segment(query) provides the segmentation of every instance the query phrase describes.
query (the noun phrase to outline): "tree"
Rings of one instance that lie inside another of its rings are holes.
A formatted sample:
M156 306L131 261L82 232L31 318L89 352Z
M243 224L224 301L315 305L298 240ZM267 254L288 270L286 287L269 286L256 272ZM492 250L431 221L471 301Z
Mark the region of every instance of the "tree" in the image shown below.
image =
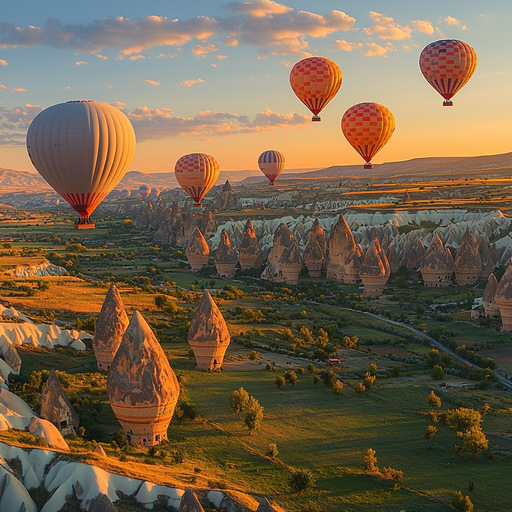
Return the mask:
M309 374L313 374L314 373L316 369L313 363L310 363L307 367L307 371Z
M457 432L457 436L462 439L463 443L462 445L456 447L457 451L462 455L468 449L474 458L478 453L488 450L488 440L482 430L479 426L475 426L463 432Z
M247 391L245 391L242 386L240 389L232 392L230 399L230 404L232 411L236 413L237 417L240 418L240 413L244 410L248 403L250 397Z
M320 328L318 332L317 341L317 345L319 348L323 348L327 345L329 341L328 334L324 329Z
M289 486L291 490L295 492L299 495L310 490L314 487L316 481L313 475L310 470L306 469L300 469L293 472L289 480Z
M433 349L428 353L427 358L427 365L431 368L432 368L436 365L438 365L441 361L441 357L438 349Z
M276 376L275 381L276 384L278 388L281 388L285 386L286 382L284 377L282 376Z
M343 341L345 348L349 349L350 348L354 348L357 344L359 341L359 339L355 336L350 337L346 336L344 336Z
M125 451L127 451L129 445L125 431L121 429L115 432L112 439L112 444L115 449L116 445L120 450Z
M377 371L378 369L377 365L372 363L373 364L370 364L367 371L369 372L371 376L375 376L377 375Z
M315 385L318 384L318 381L319 383L321 379L320 378L318 375L314 375L313 380L313 382Z
M441 407L441 399L435 394L433 390L432 390L427 399L427 401L431 407Z
M376 452L372 448L368 449L364 458L364 462L365 472L369 474L374 474L379 472L379 470L377 464Z
M385 478L393 481L395 490L398 488L398 484L403 477L403 471L394 469L394 468L389 467L387 468L385 467L382 472Z
M163 309L167 304L168 298L167 300L167 296L163 295L156 295L154 299L155 304L159 309Z
M392 376L395 377L399 377L400 375L400 366L394 366L392 370Z
M462 512L473 512L473 504L468 496L463 496L461 491L455 492L453 497L452 504L457 511Z
M337 375L333 369L328 370L330 371L324 371L322 374L322 378L325 385L329 388L333 388L334 385L337 380Z
M458 432L462 432L470 429L474 427L479 427L483 420L480 412L473 409L461 407L455 410L446 411L445 420L447 424L454 427Z
M435 365L433 368L432 374L432 378L436 380L441 380L445 377L445 373L444 369L440 366L439 365Z
M291 370L290 371L286 371L284 376L285 380L293 386L297 384L298 383L298 379L296 374L295 371Z
M250 432L257 430L260 426L263 419L263 414L264 408L260 404L258 400L251 396L245 408L246 414L244 421L245 426L248 428Z
M438 429L435 426L431 425L427 426L427 427L424 435L426 440L429 441L433 438L436 433Z
M420 318L424 315L425 311L425 308L421 305L419 303L416 307L416 314L418 318Z
M358 383L354 388L354 389L359 395L361 399L362 394L365 393L366 389L365 385L362 383Z
M342 382L338 380L337 379L333 387L333 391L337 398L339 398L339 396L342 392L343 390L343 386L344 386Z
M275 459L279 453L277 446L278 445L274 443L270 443L269 445L269 449L266 454L267 456L273 458L271 459Z
M369 390L373 388L376 377L375 375L372 375L368 372L367 371L364 375L365 379L364 380L364 384L366 389L366 393L368 393Z

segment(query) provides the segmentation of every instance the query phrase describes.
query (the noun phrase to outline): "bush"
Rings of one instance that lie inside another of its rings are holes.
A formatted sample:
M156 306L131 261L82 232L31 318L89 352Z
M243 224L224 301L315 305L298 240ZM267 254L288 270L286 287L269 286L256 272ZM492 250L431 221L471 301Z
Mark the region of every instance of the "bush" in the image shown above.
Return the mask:
M121 429L115 432L112 439L112 445L114 449L118 448L124 452L128 450L129 445L125 431Z
M274 443L270 443L269 445L269 449L266 454L267 456L273 458L271 459L275 459L279 453L277 446L278 445Z
M441 380L445 377L445 373L444 369L440 366L439 365L435 365L433 368L432 374L431 374L433 379L437 380Z
M427 399L427 401L431 407L441 407L441 399L436 395L435 394L433 389Z
M296 374L295 371L291 370L287 371L286 371L284 376L285 380L293 386L294 386L298 383L298 379Z
M282 376L276 376L275 381L276 384L278 388L281 388L285 386L286 382L285 378Z
M250 432L257 430L260 426L263 419L263 414L264 408L260 404L258 400L251 396L249 399L246 409L246 415L244 421L245 426L249 429L249 433Z
M291 490L295 492L299 495L310 490L314 487L316 481L313 475L310 470L307 469L295 470L290 477L289 482L289 486Z
M473 512L473 504L468 496L463 496L461 491L455 492L453 497L452 504L455 509L460 512Z

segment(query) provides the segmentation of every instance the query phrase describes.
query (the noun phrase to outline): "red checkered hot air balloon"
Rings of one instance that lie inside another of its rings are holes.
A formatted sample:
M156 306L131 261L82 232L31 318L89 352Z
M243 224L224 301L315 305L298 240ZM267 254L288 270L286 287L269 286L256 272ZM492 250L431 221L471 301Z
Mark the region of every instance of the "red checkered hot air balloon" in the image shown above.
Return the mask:
M319 113L334 97L340 89L342 82L342 71L336 63L324 57L310 57L297 62L292 69L290 75L290 83L293 90L296 95L306 106L313 114L312 121L321 121Z
M263 174L268 178L270 186L274 186L276 180L279 175L285 167L285 161L284 156L279 151L269 150L264 152L259 156L258 161L258 165Z
M430 84L444 99L443 106L453 106L451 98L466 84L475 72L477 65L477 55L474 49L468 44L459 40L450 39L436 41L426 46L421 53L419 61L420 68L425 78Z
M195 202L194 207L202 207L201 201L215 183L219 175L220 171L219 165L215 159L209 155L201 153L193 153L181 157L176 163L175 168L175 175L177 180L180 185L190 196Z
M365 169L372 169L372 165L371 161L372 157L378 153L390 139L395 129L395 120L393 115L389 109L382 105L375 103L370 102L357 104L349 108L342 117L341 126L344 135L353 148L359 153L366 162L364 166Z

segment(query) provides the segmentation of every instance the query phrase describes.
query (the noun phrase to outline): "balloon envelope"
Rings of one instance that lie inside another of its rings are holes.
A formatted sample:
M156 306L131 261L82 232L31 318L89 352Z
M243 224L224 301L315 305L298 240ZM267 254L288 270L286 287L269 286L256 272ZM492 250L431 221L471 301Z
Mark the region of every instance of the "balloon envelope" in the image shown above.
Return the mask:
M120 196L127 198L131 195L131 191L127 189L123 189L120 194L122 195Z
M194 153L182 156L176 163L175 168L175 175L177 180L180 185L190 196L195 202L195 207L200 207L202 199L215 183L219 175L220 171L219 165L213 156L201 153Z
M442 106L453 106L451 98L466 84L475 72L477 65L477 55L474 49L468 44L459 40L440 40L429 44L421 51L419 62L420 68L425 78L436 91L445 99Z
M149 185L145 184L144 184L139 187L139 192L143 198L147 198L150 194L151 192L151 188Z
M258 165L260 169L263 173L268 179L271 186L273 186L277 178L284 168L285 166L285 161L284 156L279 151L269 150L264 152L259 156L258 161Z
M120 181L128 169L134 156L136 143L134 130L128 118L117 109L107 104L90 101L72 101L51 106L38 114L32 122L27 133L27 150L32 163L41 176L83 217L88 218L100 203Z
M312 121L321 121L319 114L324 107L331 101L340 89L342 82L342 72L338 65L329 59L322 57L310 57L300 61L294 65L290 73L290 83L293 90L296 95L314 115Z
M395 129L395 120L393 115L389 109L382 105L369 102L357 104L349 108L342 117L341 126L344 135L353 148L362 156L366 163L364 168L368 169L372 168L371 160L373 156L377 154L390 139Z

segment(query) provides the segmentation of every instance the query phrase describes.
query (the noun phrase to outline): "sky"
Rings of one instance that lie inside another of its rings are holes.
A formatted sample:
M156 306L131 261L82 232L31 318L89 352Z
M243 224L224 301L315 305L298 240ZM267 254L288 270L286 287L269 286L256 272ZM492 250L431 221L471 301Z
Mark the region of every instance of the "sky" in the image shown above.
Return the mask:
M204 152L215 157L223 170L257 169L257 157L268 148L284 153L287 169L314 168L361 163L359 155L349 146L340 129L341 116L351 105L370 100L388 106L396 118L396 131L386 147L373 159L374 163L437 156L466 156L512 152L512 2L508 0L433 0L421 2L406 0L290 0L286 1L166 0L87 0L20 0L3 3L0 13L0 167L22 170L34 170L25 150L25 133L35 115L47 106L71 100L90 99L115 105L130 118L137 136L137 150L131 169L149 173L173 171L176 160L185 153ZM419 52L430 42L445 38L460 39L470 44L478 54L478 68L472 79L454 98L454 108L442 107L442 99L423 78L418 65ZM321 123L311 123L311 114L295 96L289 85L289 72L294 63L313 54L333 59L343 71L342 89L321 114Z

